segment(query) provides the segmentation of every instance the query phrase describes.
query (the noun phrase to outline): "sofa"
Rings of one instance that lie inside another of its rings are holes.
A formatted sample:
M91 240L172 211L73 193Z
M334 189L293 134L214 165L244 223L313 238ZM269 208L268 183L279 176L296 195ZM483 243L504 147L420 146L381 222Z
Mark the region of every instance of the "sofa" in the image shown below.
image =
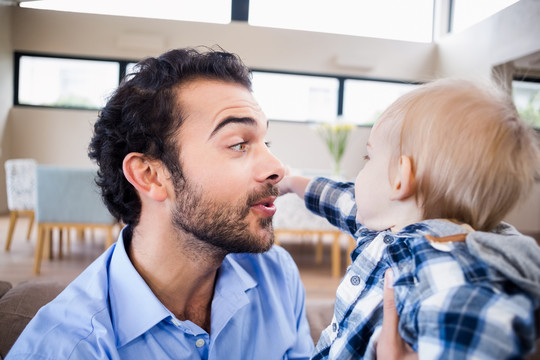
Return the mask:
M0 280L0 359L4 358L9 350L24 328L39 309L41 307L56 297L65 286L57 282L45 281L33 281L25 282L13 287L11 283Z
M0 281L0 359L3 359L19 335L27 324L39 309L39 308L53 299L62 291L65 286L57 282L47 281L30 281L21 283L13 287L9 282ZM306 313L310 325L312 337L316 343L322 330L330 323L333 311L333 300L329 299L311 299L306 302ZM527 360L540 360L540 339L536 344L537 351L533 354L527 357Z

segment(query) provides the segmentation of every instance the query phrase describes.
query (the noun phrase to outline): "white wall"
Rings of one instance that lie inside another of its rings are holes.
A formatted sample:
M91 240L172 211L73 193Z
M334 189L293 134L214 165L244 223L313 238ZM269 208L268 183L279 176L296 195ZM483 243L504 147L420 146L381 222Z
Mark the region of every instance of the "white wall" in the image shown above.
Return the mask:
M0 38L6 37L6 29L11 31L11 44L0 39L0 58L11 57L12 50L110 58L139 59L146 56L155 56L169 49L177 47L218 44L227 50L238 53L249 67L262 69L306 72L415 81L426 81L440 76L463 75L484 78L489 77L493 66L539 50L539 23L540 0L522 0L495 17L460 34L442 39L440 45L425 44L289 30L253 27L241 22L223 25L66 13L17 8L12 8L11 17L0 5ZM91 128L96 116L96 112L24 108L11 108L1 148L9 152L10 157L30 156L43 163L88 165L86 148L91 135ZM330 170L331 160L322 142L308 125L294 123L271 122L268 138L272 143L272 150L285 163L294 168ZM362 165L369 128L357 128L353 134L344 157L344 173L347 178L353 178ZM529 231L540 232L540 205L540 191L536 191L536 200L523 203L514 216L519 227ZM6 65L0 63L2 76L12 77L12 64ZM0 125L5 112L4 83L0 105ZM5 202L0 197L0 211L5 208Z
M226 50L238 53L249 67L294 71L381 77L398 79L423 80L431 78L435 64L435 46L431 44L414 43L309 32L267 28L250 26L246 23L234 22L226 25L201 23L67 13L17 8L13 14L13 45L16 50L23 50L75 55L137 59L150 55L154 56L172 48L190 46L218 44Z
M12 141L12 147L11 156L19 158L31 157L41 164L54 164L74 166L93 166L87 155L87 148L92 135L93 124L97 116L97 111L71 110L55 110L49 111L37 108L16 107L12 109L9 119L9 135Z
M491 68L540 51L540 0L521 0L504 10L462 32L441 38L438 43L439 61L437 73L441 76L462 76L488 78L491 74Z
M13 55L11 43L11 7L0 6L0 142L3 146L0 146L0 173L0 211L4 210L7 206L5 186L5 174L3 165L5 161L10 156L7 141L9 137L6 130L9 112L13 102Z

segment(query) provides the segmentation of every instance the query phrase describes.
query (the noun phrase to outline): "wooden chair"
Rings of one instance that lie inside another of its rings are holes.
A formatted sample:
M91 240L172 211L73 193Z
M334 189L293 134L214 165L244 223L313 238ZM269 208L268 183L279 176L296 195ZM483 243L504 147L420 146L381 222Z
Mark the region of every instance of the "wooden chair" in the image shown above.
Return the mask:
M38 225L38 238L35 255L34 272L39 275L41 262L45 246L51 247L52 239L51 234L54 229L59 229L60 236L59 243L59 256L62 257L62 230L77 229L80 233L86 229L105 229L107 233L105 247L109 247L113 242L113 230L117 222L107 209L102 201L97 185L95 184L96 170L88 168L79 168L55 166L38 165L36 171L36 221Z
M35 181L36 161L33 159L11 159L6 161L4 165L6 174L7 201L10 214L10 219L8 232L6 240L5 251L9 251L16 223L19 217L27 215L30 219L27 234L27 239L30 239L31 232L33 225L35 213Z

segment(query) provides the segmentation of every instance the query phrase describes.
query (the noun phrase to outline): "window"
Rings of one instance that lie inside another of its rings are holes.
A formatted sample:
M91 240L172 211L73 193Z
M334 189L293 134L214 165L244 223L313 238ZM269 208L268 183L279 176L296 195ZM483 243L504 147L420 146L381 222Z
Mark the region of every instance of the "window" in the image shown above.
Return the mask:
M333 122L339 118L348 123L359 125L372 125L380 113L398 97L417 85L395 82L369 79L353 79L340 76L278 72L258 70L252 70L253 93L269 120L304 122L308 123ZM87 59L37 54L15 53L15 105L35 106L57 108L92 109L101 109L105 104L107 99L117 87L121 78L137 70L135 61Z
M419 85L411 84L379 81L359 80L349 79L345 80L343 110L343 117L349 122L361 125L372 125L386 108L400 96Z
M258 71L253 71L253 93L268 118L273 120L306 121L330 121L337 117L339 80L334 77L327 77L264 72Z
M519 0L452 0L452 25L451 23L452 32L458 32L467 28L487 18L509 6L517 2Z
M155 0L151 1L135 0L94 0L90 1L84 0L42 0L40 1L22 1L18 4L22 7L63 11L111 15L164 19L175 20L194 21L214 23L229 23L231 19L231 0Z
M347 0L250 0L249 15L249 25L261 26L362 36L421 42L432 42L434 0L385 0L369 1Z
M108 95L118 86L120 75L120 63L116 61L107 61L26 55L20 55L16 61L18 67L17 82L18 86L15 91L15 103L19 105L28 105L71 108L97 109L103 106Z
M516 80L512 82L512 89L514 102L520 115L527 123L540 130L540 82L526 81L518 81Z

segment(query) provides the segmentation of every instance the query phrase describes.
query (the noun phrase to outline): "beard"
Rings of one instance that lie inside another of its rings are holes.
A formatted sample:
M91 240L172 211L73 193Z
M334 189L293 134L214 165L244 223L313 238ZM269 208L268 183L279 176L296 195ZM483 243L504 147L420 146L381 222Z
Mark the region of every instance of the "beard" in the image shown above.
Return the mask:
M278 188L272 184L268 184L261 189L248 194L231 206L230 202L221 202L204 197L204 191L183 177L175 181L176 205L172 215L173 224L177 229L193 235L196 249L209 245L218 253L226 254L231 253L261 253L269 250L274 241L272 218L259 218L256 231L250 230L250 224L248 218L251 206L267 196L278 196Z

